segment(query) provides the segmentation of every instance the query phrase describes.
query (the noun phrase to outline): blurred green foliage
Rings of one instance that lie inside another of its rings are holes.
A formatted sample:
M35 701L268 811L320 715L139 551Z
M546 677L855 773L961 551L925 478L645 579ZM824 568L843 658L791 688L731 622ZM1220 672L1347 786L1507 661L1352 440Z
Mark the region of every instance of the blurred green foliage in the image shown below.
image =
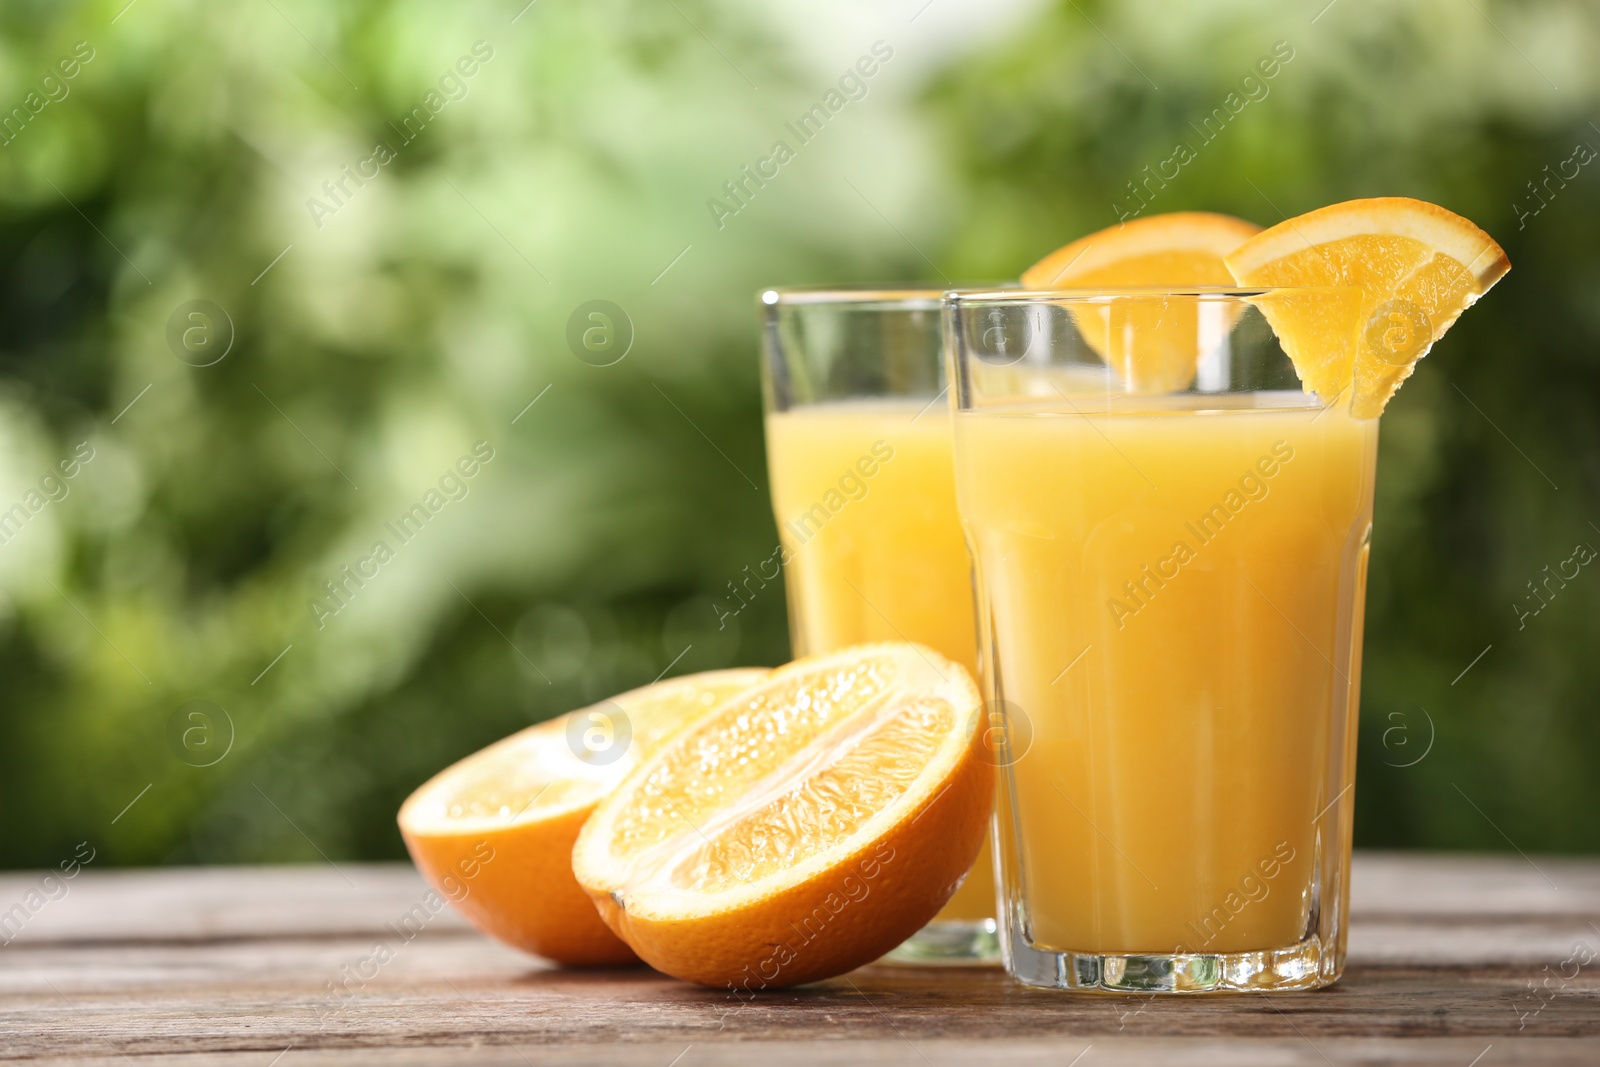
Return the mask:
M1422 196L1474 218L1504 244L1516 269L1434 352L1385 415L1366 639L1357 840L1367 845L1587 851L1599 848L1600 577L1586 568L1521 628L1514 604L1580 541L1600 547L1600 163L1559 178L1578 143L1600 146L1600 11L1585 3L1069 3L1029 7L1014 25L967 4L945 17L920 5L769 11L706 2L480 3L142 0L68 6L33 0L0 11L0 108L23 107L0 150L0 511L23 500L84 442L94 458L40 490L47 501L0 549L0 866L52 865L86 836L115 864L399 856L392 815L407 792L440 766L504 733L659 675L787 658L783 601L776 587L719 631L713 598L776 542L765 491L751 296L761 284L1011 276L1051 247L1115 221L1128 184L1188 143L1195 155L1146 210L1213 209L1269 223L1330 201L1379 193ZM880 39L895 51L855 100L721 226L707 205ZM309 607L480 441L494 457L331 618ZM626 358L605 368L576 359L565 338L573 309L599 297L625 308L636 335ZM175 310L211 300L231 321L232 348L210 367L180 361L167 338ZM1213 137L1202 124L1281 41L1294 55ZM394 157L336 199L324 189L383 143ZM185 749L180 707L199 699L226 710ZM94 57L63 74L80 40Z

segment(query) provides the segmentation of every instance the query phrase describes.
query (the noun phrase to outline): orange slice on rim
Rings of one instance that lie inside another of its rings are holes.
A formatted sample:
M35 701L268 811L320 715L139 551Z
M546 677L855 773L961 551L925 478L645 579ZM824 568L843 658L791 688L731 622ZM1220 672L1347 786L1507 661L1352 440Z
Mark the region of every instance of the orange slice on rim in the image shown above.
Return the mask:
M451 902L480 930L514 947L566 964L591 965L634 963L637 956L604 925L572 874L571 846L598 803L650 753L712 709L766 677L766 669L736 669L690 675L644 687L516 733L445 769L413 793L401 808L398 819L403 838L419 870L442 898Z
M1231 216L1202 212L1179 212L1145 217L1104 229L1057 249L1024 272L1020 281L1027 290L1231 287L1236 283L1223 258L1260 229L1257 225ZM1171 392L1187 388L1194 378L1206 335L1219 331L1224 338L1232 321L1217 324L1217 331L1205 330L1195 301L1112 300L1100 308L1072 308L1072 316L1086 344L1113 368L1130 391L1142 393Z
M1349 391L1351 414L1361 418L1376 418L1418 362L1461 314L1511 268L1504 252L1485 232L1466 219L1436 205L1408 198L1390 197L1346 201L1291 218L1249 239L1225 258L1237 284L1252 286L1348 286L1360 291L1360 300L1339 304L1311 301L1263 301L1261 306L1307 390L1330 404Z
M608 925L649 964L676 977L710 986L755 990L812 981L849 971L894 948L938 913L973 862L986 833L993 779L992 764L983 758L980 698L966 670L922 646L894 643L858 646L795 661L717 710L649 759L599 807L580 835L573 853L573 869Z

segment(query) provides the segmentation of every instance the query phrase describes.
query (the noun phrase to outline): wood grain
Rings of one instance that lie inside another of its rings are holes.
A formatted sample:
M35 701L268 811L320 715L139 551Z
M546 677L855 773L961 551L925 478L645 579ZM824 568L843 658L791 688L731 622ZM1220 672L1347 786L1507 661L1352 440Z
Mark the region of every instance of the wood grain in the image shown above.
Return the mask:
M401 866L82 872L0 951L0 1058L65 1063L279 1063L621 1064L666 1067L759 1062L763 1067L830 1062L886 1064L1077 1063L1315 1064L1454 1063L1600 1064L1600 862L1546 859L1361 855L1354 872L1350 964L1344 981L1320 993L1183 998L1062 995L1022 989L994 969L931 970L874 965L829 982L748 999L684 985L646 970L562 971L487 941L446 911L408 942L388 929L426 892L413 871ZM38 875L0 875L0 908L22 899ZM355 972L380 939L395 947L393 958L365 982ZM1598 957L1568 979L1558 970L1579 943ZM1546 995L1536 999L1529 984L1548 980Z

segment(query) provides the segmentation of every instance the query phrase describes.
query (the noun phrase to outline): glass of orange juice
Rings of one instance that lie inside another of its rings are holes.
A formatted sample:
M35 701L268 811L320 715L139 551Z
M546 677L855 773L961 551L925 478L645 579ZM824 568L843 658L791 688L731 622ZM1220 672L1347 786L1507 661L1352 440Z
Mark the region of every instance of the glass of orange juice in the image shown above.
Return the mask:
M996 816L1002 949L1008 971L1027 985L1076 990L1188 992L1313 988L1336 981L1344 964L1363 609L1378 425L1305 393L1260 309L1275 301L1333 307L1349 290L1217 290L1076 293L950 292L944 307L955 394L954 455L960 512L975 564L986 695L1004 712L1005 740Z
M957 513L940 326L940 291L917 289L767 290L760 295L768 463L789 607L792 644L797 657L875 640L922 643L977 675L971 566ZM974 865L937 918L890 956L900 962L991 962L998 959L992 853L987 842Z

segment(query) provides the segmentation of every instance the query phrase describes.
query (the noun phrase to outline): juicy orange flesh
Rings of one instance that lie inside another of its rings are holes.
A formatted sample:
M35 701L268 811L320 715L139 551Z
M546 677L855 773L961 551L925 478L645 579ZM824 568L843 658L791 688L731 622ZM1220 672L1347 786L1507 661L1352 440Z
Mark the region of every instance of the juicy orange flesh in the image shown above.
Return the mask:
M1107 306L1084 311L1074 309L1073 317L1088 344L1113 368L1129 392L1140 394L1174 392L1186 389L1194 379L1201 352L1200 306L1192 300L1158 302L1118 300ZM1235 314L1230 316L1226 327L1231 327Z
M1196 303L1187 299L1168 306L1145 302L1113 301L1109 306L1071 309L1072 317L1086 344L1111 366L1128 391L1142 394L1180 391L1192 384L1201 354L1201 327ZM1235 282L1220 256L1208 251L1178 250L1140 255L1081 274L1067 273L1067 281L1058 283L1084 289L1150 286L1232 286Z
M1077 273L1066 270L1063 276L1070 280L1070 288L1107 288L1137 286L1233 286L1235 281L1219 255L1211 252L1191 250L1174 250L1134 256L1094 270ZM1050 279L1050 284L1061 284L1058 279Z
M1241 276L1240 283L1265 286L1353 286L1362 292L1358 305L1351 305L1345 314L1329 316L1309 304L1263 304L1262 309L1308 389L1330 404L1353 387L1352 415L1374 418L1432 344L1477 296L1477 282L1467 267L1414 238L1386 233L1353 236L1304 248ZM1393 301L1399 309L1372 319L1380 307ZM1406 335L1420 329L1420 337Z
M745 669L726 671L727 678L714 680L699 675L651 686L649 699L630 699L619 698L618 702L631 720L633 737L642 752L649 753L700 715L754 684L756 671Z
M625 694L608 703L581 709L537 726L469 758L469 763L425 795L412 829L420 832L430 822L434 831L454 832L443 820L493 820L509 824L541 809L565 808L597 800L613 789L638 762L639 753L648 753L688 723L756 682L762 672L736 669L720 677L691 676ZM572 747L571 719L597 713L614 717L619 710L627 719L631 733L629 748L608 763L587 759Z
M452 788L432 798L434 811L450 819L497 819L511 822L537 807L555 807L597 798L606 792L606 783L619 779L625 767L590 767L565 750L564 731L532 735L525 741L482 756L474 765L472 774L452 783Z
M911 698L904 679L907 663L870 657L770 690L726 709L701 726L690 744L680 745L633 790L630 804L618 814L610 834L610 854L633 873L635 883L665 875L680 887L721 888L763 877L828 847L908 788L954 724L955 709L939 698Z
M1360 417L1375 417L1433 344L1480 294L1474 275L1452 258L1435 254L1427 264L1410 276L1392 298L1421 310L1422 316L1415 321L1426 333L1414 343L1408 335L1412 326L1406 322L1410 315L1395 310L1387 313L1388 324L1363 319L1364 333L1358 342L1354 381L1353 412Z
M635 790L632 804L616 818L610 835L612 855L623 861L680 834L688 823L697 825L747 792L756 782L778 768L791 753L863 707L883 701L894 683L894 665L879 659L868 659L814 678L814 686L768 690L725 710L696 732L693 746L681 746Z
M954 710L943 700L919 700L894 708L886 719L878 718L864 734L843 743L849 746L843 755L827 762L819 773L803 777L754 810L745 813L708 841L691 834L689 842L700 842L689 855L675 865L670 876L675 887L713 893L754 881L790 867L845 840L873 815L906 793L934 754L938 741L953 726Z
M1206 212L1177 212L1153 215L1108 227L1055 250L1022 273L1025 288L1059 289L1091 287L1233 285L1233 278L1221 259L1261 230L1255 224L1230 216Z

